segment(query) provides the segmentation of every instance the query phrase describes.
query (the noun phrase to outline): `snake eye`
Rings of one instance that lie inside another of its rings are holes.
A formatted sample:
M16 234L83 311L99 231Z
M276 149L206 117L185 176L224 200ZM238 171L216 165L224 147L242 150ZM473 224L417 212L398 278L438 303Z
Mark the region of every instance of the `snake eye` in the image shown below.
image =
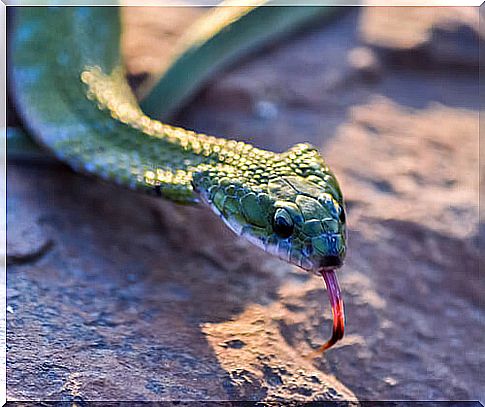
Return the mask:
M286 210L279 208L275 213L273 221L273 229L276 234L282 238L286 238L292 235L293 231L293 221L290 215Z

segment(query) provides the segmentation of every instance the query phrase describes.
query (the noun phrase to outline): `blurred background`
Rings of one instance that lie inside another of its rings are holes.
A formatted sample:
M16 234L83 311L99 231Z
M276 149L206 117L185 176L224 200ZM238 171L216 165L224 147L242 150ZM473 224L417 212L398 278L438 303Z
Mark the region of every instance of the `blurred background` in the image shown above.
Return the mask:
M323 281L259 251L227 230L209 210L178 206L78 175L60 164L10 160L8 167L7 387L10 399L103 400L390 400L485 400L483 381L484 281L479 274L479 41L479 9L460 7L345 7L332 21L316 22L248 56L211 78L204 88L171 119L170 123L210 134L244 140L278 152L304 140L318 147L340 181L347 203L350 246L348 260L339 275L348 318L345 338L323 356L312 360L304 356L328 338L332 320ZM128 7L123 10L123 54L135 92L165 68L180 35L207 8L175 7ZM13 127L20 123L10 102L7 123Z

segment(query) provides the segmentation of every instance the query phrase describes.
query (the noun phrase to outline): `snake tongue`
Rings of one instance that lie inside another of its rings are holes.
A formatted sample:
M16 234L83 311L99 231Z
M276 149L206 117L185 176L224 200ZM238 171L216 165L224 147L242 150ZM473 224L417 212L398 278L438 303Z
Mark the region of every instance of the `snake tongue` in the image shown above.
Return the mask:
M317 350L318 353L322 353L334 345L338 341L343 338L344 334L345 317L344 310L344 306L337 278L335 269L322 268L320 271L325 281L330 302L332 308L333 324L333 330L331 338Z

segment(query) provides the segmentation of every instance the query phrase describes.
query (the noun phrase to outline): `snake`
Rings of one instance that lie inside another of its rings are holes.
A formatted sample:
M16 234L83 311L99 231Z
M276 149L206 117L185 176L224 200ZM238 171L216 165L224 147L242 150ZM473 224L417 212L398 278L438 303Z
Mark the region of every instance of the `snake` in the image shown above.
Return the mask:
M164 117L190 98L201 84L222 66L263 44L294 29L310 19L322 19L336 12L333 7L266 7L262 1L254 6L215 7L187 30L165 72L157 78L140 103L129 85L120 49L120 39L123 34L119 7L23 7L15 10L9 57L13 99L23 126L38 144L76 171L133 189L147 192L178 203L208 206L233 232L267 252L295 266L324 278L331 306L333 322L332 336L316 350L323 353L343 337L345 320L344 307L336 272L344 262L347 249L346 214L344 200L338 181L317 148L307 143L299 143L281 153L258 148L246 142L194 132L153 118Z

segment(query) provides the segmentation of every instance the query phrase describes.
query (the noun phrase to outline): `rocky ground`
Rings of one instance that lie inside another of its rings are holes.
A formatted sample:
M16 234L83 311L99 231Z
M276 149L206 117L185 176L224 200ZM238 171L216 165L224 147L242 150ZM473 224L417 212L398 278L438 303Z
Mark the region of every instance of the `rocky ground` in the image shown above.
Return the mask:
M209 133L246 140L267 148L282 150L297 142L308 141L318 146L339 178L347 199L350 247L348 259L340 274L347 315L346 338L319 359L306 356L330 335L331 317L323 281L273 258L231 234L207 209L174 205L75 174L62 165L11 162L8 168L8 332L7 343L8 395L13 399L107 400L339 400L414 399L485 400L482 367L485 362L483 278L479 273L478 162L478 9L452 8L380 8L351 9L328 24L317 24L242 61L213 80L172 122ZM125 55L136 85L164 66L158 48L169 54L171 44L187 21L202 11L185 8L169 11L174 17L165 20L161 10L132 8L126 13Z

